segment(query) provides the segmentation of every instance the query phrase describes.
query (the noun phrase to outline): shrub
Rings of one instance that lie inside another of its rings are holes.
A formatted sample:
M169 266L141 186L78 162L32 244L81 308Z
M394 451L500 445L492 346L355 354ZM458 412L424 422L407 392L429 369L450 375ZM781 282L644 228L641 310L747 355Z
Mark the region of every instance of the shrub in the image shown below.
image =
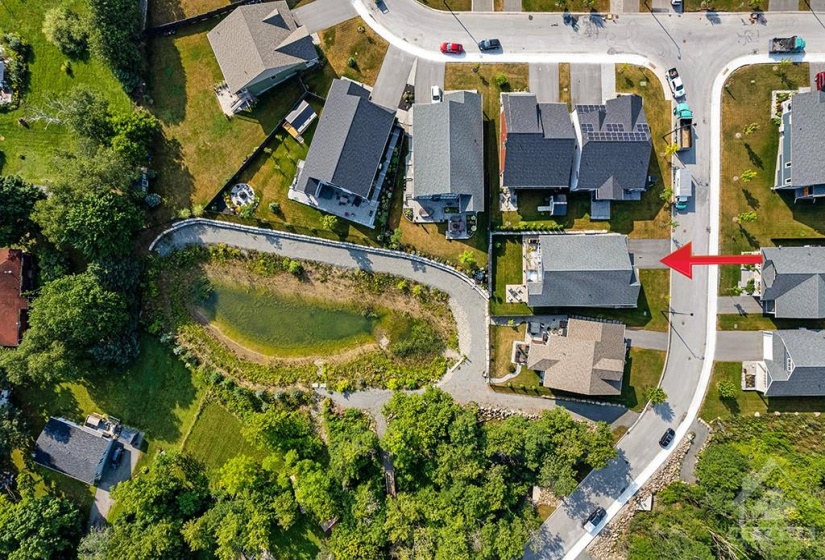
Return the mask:
M494 80L496 84L497 84L499 88L503 88L507 86L509 83L508 78L502 73L500 73L495 76Z
M276 214L280 213L281 209L280 203L276 202L272 202L270 203L269 204L269 210L274 214Z
M46 12L43 23L42 30L48 41L55 45L64 55L71 57L82 57L87 53L89 33L85 24L76 13L64 6L58 6Z
M303 275L304 269L301 263L297 260L293 260L288 263L287 267L287 271L295 276L299 277Z
M157 208L162 202L161 196L156 193L148 193L144 199L144 203L150 208Z
M725 400L734 399L736 396L736 387L734 383L728 380L725 380L718 383L717 388L720 399Z
M355 67L356 69L357 63L354 57L349 57L347 61L348 68L349 67L354 69Z
M132 0L88 0L91 14L90 25L92 51L104 60L127 91L132 91L141 81L140 76L143 70L143 59L139 46L141 39L139 3Z
M390 345L390 351L398 357L407 358L416 356L420 357L439 353L443 350L444 344L432 326L426 323L420 322L416 322L410 330L408 335Z

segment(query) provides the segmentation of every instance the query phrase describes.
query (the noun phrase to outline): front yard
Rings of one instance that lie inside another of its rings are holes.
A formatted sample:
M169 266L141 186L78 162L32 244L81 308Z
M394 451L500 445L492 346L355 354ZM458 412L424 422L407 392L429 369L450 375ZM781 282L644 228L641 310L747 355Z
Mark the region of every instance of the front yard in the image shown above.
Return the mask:
M710 384L699 414L702 419L709 422L717 418L725 419L734 416L751 416L757 413L761 415L777 412L785 413L800 412L825 412L825 397L789 398L767 398L755 391L741 391L741 362L715 362ZM724 381L732 383L736 389L736 396L732 399L724 399L719 396L718 385Z
M149 19L148 26L152 27L205 13L229 4L229 0L149 0Z
M492 385L495 390L519 393L537 396L550 396L558 398L576 398L615 403L626 407L637 412L641 411L646 403L643 399L642 394L645 388L658 386L664 368L666 353L662 351L631 348L627 357L621 395L614 397L591 397L552 390L540 385L538 373L523 367L520 374L500 385ZM494 338L496 345L494 350L496 354L496 363L500 353L504 353L505 348L506 336L502 335ZM501 329L508 329L511 327L497 327ZM501 348L497 343L502 343Z
M159 222L168 219L181 209L208 203L249 154L287 113L301 94L301 87L294 79L277 86L262 96L252 113L242 113L229 120L222 112L211 86L224 80L206 36L214 22L208 22L172 36L154 38L149 47L149 91L153 101L151 111L162 121L163 139L156 151L155 159L158 176L151 187L164 198L164 207L154 215Z
M820 329L825 328L825 320L781 319L776 319L770 316L766 316L757 314L748 314L744 315L734 314L719 314L717 317L717 330L735 330L750 331L805 328L814 329Z
M385 40L373 32L361 18L356 17L329 28L319 33L322 48L327 61L322 75L314 75L308 78L307 85L314 92L325 97L332 79L339 77L345 77L370 86L374 85L389 46Z
M728 79L722 94L722 111L720 251L724 254L733 254L779 244L799 243L814 238L822 239L825 231L825 215L819 205L808 202L793 203L793 193L778 194L770 189L774 184L778 142L778 126L771 121L771 91L793 89L809 86L809 64L776 64L749 65L733 73ZM722 267L720 293L726 293L737 284L739 272L737 267ZM738 215L745 212L754 212L757 220L747 223L739 223ZM747 169L756 173L750 181L740 178Z
M447 11L472 11L472 0L417 0L421 3L433 9Z
M567 0L522 0L522 9L526 12L560 12L565 10L576 13L585 13L594 12L603 14L610 12L610 0L572 0L568 2Z
M515 371L515 366L511 360L512 348L513 342L524 340L526 333L527 324L523 323L519 325L509 326L491 326L490 334L490 338L492 349L492 362L490 372L491 381L495 383L499 379Z

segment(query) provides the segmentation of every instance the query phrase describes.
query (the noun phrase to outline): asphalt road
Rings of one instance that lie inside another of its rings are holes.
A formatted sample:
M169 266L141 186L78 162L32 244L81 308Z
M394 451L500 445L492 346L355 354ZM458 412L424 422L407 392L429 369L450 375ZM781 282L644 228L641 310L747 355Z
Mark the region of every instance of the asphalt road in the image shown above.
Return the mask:
M529 89L531 93L535 94L538 102L543 103L559 102L559 70L558 63L534 63L529 65Z

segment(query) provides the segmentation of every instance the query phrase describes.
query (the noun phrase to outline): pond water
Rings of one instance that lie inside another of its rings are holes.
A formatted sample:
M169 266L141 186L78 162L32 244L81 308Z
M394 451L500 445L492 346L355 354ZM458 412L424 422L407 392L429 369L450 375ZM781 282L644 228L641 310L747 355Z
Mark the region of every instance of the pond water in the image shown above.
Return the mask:
M249 348L262 353L287 354L303 353L315 354L321 351L355 345L366 342L373 342L372 332L379 319L363 317L357 310L341 307L333 307L297 297L287 297L244 287L213 283L213 291L209 299L200 305L205 318L216 325L227 336Z

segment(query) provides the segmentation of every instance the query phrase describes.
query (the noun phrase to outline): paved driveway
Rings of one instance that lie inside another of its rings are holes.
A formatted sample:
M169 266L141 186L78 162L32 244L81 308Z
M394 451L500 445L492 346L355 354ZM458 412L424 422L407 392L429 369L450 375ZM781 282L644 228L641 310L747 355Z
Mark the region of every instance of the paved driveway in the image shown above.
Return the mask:
M503 0L503 12L522 12L522 5L521 0Z
M537 63L529 65L529 88L532 93L536 95L537 101L541 103L550 103L559 101L559 70L558 63L548 63L540 64Z
M419 58L416 63L414 86L415 88L415 99L416 103L427 103L431 102L431 86L438 85L443 91L445 78L445 68L446 66L444 62L437 62Z
M761 360L763 356L763 350L762 335L761 331L721 331L717 333L717 343L715 357L715 361L752 361Z
M633 255L634 265L642 269L661 269L668 268L659 261L671 252L671 243L669 239L628 239L628 250Z
M602 91L601 74L602 68L600 64L570 64L571 84L571 97L573 105L582 104L602 104Z
M799 4L798 0L769 0L768 7L768 11L798 11Z
M493 4L493 0L472 0L472 11L489 12L493 12L494 9Z
M292 10L293 15L298 23L306 27L309 33L314 33L325 29L352 18L356 16L357 14L351 2L339 0L314 0L313 2L304 6Z
M130 479L141 454L139 450L127 444L123 444L124 448L123 456L117 469L112 469L108 463L104 470L103 476L96 490L88 522L90 526L103 526L113 503L110 494L112 489L119 483Z
M390 46L388 50L376 80L371 97L372 101L385 107L396 110L399 104L414 62L416 58L394 46Z
M758 299L753 296L744 295L742 296L719 296L717 308L719 314L756 314L761 315L763 312L762 306Z

